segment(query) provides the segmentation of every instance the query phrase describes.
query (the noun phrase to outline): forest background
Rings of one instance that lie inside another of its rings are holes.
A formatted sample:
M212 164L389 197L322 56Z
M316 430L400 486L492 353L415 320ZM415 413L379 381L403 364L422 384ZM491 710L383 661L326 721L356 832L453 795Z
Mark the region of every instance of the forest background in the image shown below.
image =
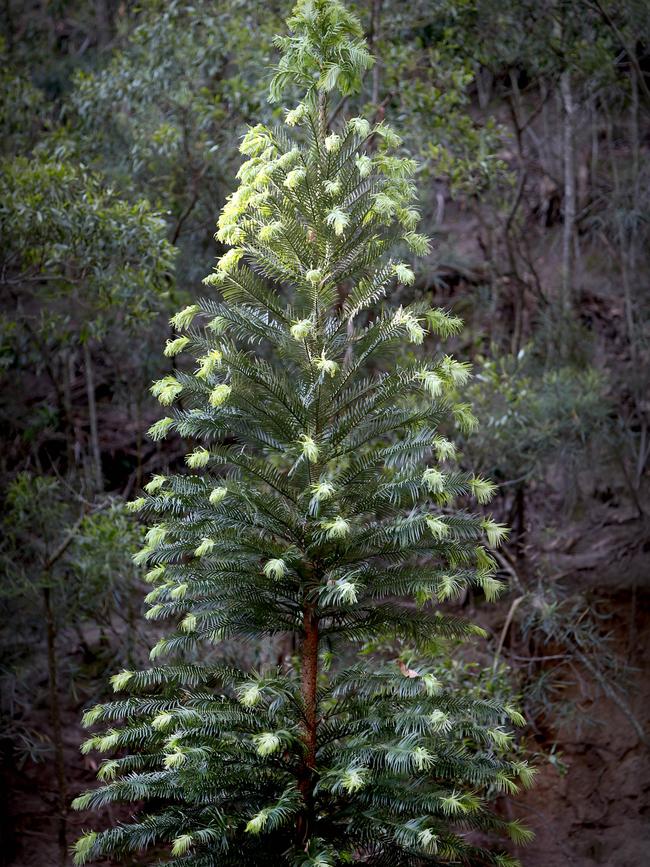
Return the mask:
M474 363L470 398L482 426L461 445L468 465L499 483L493 515L513 528L498 563L511 591L493 606L469 594L450 607L484 625L490 637L452 660L454 675L470 689L480 674L484 689L519 696L530 723L525 745L540 767L539 784L513 807L537 832L536 842L520 855L526 867L604 864L625 867L641 864L648 846L648 598L650 407L650 7L645 0L364 0L353 4L379 62L367 76L359 102L366 114L396 123L421 167L416 179L432 254L417 264L415 295L464 318L465 326L453 345L455 357ZM88 817L68 812L69 800L94 779L93 759L79 755L81 709L107 696L107 677L121 667L144 666L157 629L142 618L143 585L130 557L141 543L141 528L124 507L151 473L181 468L187 447L180 439L153 443L145 434L159 413L148 386L175 366L162 352L171 314L195 297L218 252L213 226L238 169L238 145L247 124L275 118L265 92L275 58L272 42L291 9L289 0L131 3L113 0L3 1L1 42L0 302L0 478L2 483L0 726L2 864L41 867L66 863L66 851ZM231 646L232 658L264 665L270 648Z

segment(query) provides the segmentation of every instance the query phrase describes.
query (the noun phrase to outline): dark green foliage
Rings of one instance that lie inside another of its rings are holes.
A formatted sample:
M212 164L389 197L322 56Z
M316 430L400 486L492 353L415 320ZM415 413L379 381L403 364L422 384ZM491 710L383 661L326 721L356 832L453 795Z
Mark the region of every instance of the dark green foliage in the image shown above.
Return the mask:
M480 443L475 440L467 442L467 450L474 461L495 479L522 482L537 478L551 456L556 462L560 459L565 472L569 473L573 463L579 460L594 460L602 447L612 406L604 376L593 368L560 367L548 370L542 369L533 347L525 347L516 357L504 355L497 361L483 360L468 391L475 410L482 420Z
M175 250L164 240L164 222L144 200L132 204L118 197L100 176L70 162L63 145L59 155L40 154L31 160L22 156L3 163L0 184L0 227L4 241L3 267L6 285L36 286L51 297L64 296L66 303L76 302L75 314L90 319L113 319L127 325L155 310L157 297L166 290L172 269ZM102 326L98 321L95 328L101 332Z
M439 428L453 420L467 432L476 422L458 394L468 377L467 366L436 350L433 338L458 331L459 321L421 301L397 309L381 302L396 285L413 283L413 269L390 250L425 253L429 242L417 232L413 161L400 153L400 137L387 125L358 117L329 124L328 93L353 91L371 63L357 21L335 0L317 0L297 4L271 94L278 99L286 83L300 84L305 99L285 115L287 128L252 127L244 137L240 187L228 200L219 221L218 239L231 247L205 282L214 294L178 312L165 354L193 356L196 364L157 381L151 390L171 413L150 431L158 439L174 430L197 443L186 459L192 475L154 476L132 507L153 522L135 562L148 565L150 619L171 618L177 627L151 651L160 667L116 674L112 685L131 696L90 710L85 723L111 725L87 741L85 750L120 751L99 770L104 785L77 798L80 809L120 801L158 800L161 808L107 832L86 834L76 845L77 862L170 845L169 865L336 865L359 859L379 866L460 862L512 865L512 858L474 845L464 831L505 831L521 842L529 832L490 813L486 798L494 791L512 792L533 778L526 764L508 759L508 722L524 723L513 708L444 687L429 656L481 630L438 610L435 603L474 585L490 600L500 591L493 559L483 544L498 545L504 528L467 508L472 499L487 503L494 486L454 466L455 449ZM293 635L299 648L295 659L276 670L240 671L216 663L221 642ZM330 665L334 657L391 637L406 640L414 649L406 660L370 651L350 665ZM406 343L424 347L421 358L384 369L388 350Z
M121 188L164 204L169 238L185 250L176 267L180 286L186 288L203 275L199 264L212 254L210 226L214 218L215 204L224 201L236 169L238 131L252 118L271 111L257 83L271 63L271 37L282 20L269 8L251 0L223 0L218 4L204 0L194 3L156 1L145 4L121 34L108 63L77 71L68 105L75 130L87 151L87 157L102 166Z
M52 645L47 650L54 655L61 701L75 686L77 690L86 688L89 672L77 659L58 658L65 639L69 645L73 629L83 641L85 625L91 618L104 645L112 638L124 665L135 664L144 657L142 630L135 617L140 588L131 555L141 542L142 531L129 518L122 502L108 497L87 510L82 496L57 479L20 473L8 488L5 499L0 550L0 568L3 578L0 600L3 621L22 624L20 630L6 630L0 639L3 664L0 683L4 699L0 719L4 736L13 740L20 761L28 754L36 759L58 747L54 737L46 738L30 728L29 707L43 702L43 672L48 670L44 653L46 628L51 629ZM93 663L106 670L98 654Z

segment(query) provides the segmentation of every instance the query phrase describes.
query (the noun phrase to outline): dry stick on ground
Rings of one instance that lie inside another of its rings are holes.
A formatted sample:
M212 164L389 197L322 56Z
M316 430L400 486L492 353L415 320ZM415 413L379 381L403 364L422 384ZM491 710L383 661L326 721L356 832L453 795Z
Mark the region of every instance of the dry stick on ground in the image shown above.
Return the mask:
M522 583L515 568L504 553L495 550L493 553L499 564L511 577L515 586L522 594L511 603L504 625L502 629L493 662L493 672L496 672L499 658L501 654L507 634L512 622L515 612L523 600L527 598L527 594L524 590Z
M604 676L575 643L568 641L569 647L574 655L596 680L607 697L614 702L628 720L642 743L650 746L650 739L640 723L626 702L608 682ZM527 597L526 592L512 601L502 629L494 658L492 669L496 672L499 658L503 649L506 637L518 607ZM518 588L523 587L513 566L501 552L495 551L494 554L501 566L510 574ZM534 657L531 657L529 661L533 661ZM545 659L543 656L538 659ZM546 657L550 659L554 657Z
M494 657L492 669L494 674L496 672L499 659L506 637L516 611L522 601L527 598L525 594L513 600L509 609L500 637Z
M640 740L644 745L650 745L650 739L640 723L625 701L614 689L583 652L574 644L572 648L576 656L582 664L592 675L596 679L606 696L613 702L614 702L628 720L634 729Z

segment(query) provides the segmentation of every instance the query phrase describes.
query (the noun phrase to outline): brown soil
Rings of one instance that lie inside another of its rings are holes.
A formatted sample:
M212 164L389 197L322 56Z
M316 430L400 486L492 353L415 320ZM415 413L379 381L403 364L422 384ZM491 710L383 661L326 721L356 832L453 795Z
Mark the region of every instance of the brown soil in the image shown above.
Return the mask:
M542 765L535 787L517 800L517 810L536 832L536 841L519 854L524 867L592 867L597 864L612 867L639 867L650 862L650 755L647 742L643 744L627 716L608 698L601 696L595 700L585 699L580 702L582 718L556 733L557 750L568 770L562 774L550 764ZM650 673L647 668L650 655L650 618L648 614L649 592L636 595L634 626L630 624L630 596L620 593L611 601L617 614L616 635L624 650L631 635L634 639L630 662L639 671L634 674L634 687L626 695L629 708L646 732L650 732ZM594 682L585 682L584 689L594 691ZM547 741L543 746L548 750L552 744Z

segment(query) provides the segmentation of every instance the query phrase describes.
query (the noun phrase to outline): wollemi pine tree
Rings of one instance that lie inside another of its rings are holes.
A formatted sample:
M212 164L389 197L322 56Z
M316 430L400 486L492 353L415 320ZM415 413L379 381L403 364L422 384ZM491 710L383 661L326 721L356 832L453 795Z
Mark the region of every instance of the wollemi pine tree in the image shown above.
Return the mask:
M277 39L282 57L270 91L276 102L288 88L305 93L278 130L256 125L243 137L240 184L220 214L218 239L231 247L205 282L212 293L173 317L178 335L166 345L166 356L187 352L197 358L194 373L176 372L155 383L152 391L170 412L149 430L154 440L175 432L198 442L187 458L190 475L154 476L132 507L153 521L137 561L148 566L150 618L173 618L178 626L152 650L155 668L116 674L112 686L127 697L91 708L84 722L110 726L88 740L83 748L118 753L99 767L103 785L78 797L75 806L86 809L116 802L150 801L150 811L102 833L89 832L76 843L76 863L150 849L177 867L229 865L329 865L514 864L508 856L474 845L466 832L505 832L521 843L529 833L516 822L506 822L488 810L486 795L528 784L533 774L525 763L509 760L507 722L524 723L515 709L442 686L426 653L480 631L435 605L474 584L491 600L500 588L486 543L497 546L505 530L492 520L452 505L460 498L489 501L492 484L454 468L454 446L439 430L449 420L468 430L476 421L456 394L468 377L467 365L434 351L434 340L459 330L459 320L420 301L397 309L383 302L396 283L410 285L415 277L408 264L389 255L394 248L424 255L429 243L417 230L413 160L400 155L400 137L387 125L358 117L330 122L330 102L359 90L362 73L372 65L358 21L335 0L301 0L289 21L290 35ZM236 670L218 662L221 641L295 636L295 661L271 672ZM432 345L419 359L386 365L403 344ZM413 649L409 658L367 650L373 641L388 647L392 638Z

